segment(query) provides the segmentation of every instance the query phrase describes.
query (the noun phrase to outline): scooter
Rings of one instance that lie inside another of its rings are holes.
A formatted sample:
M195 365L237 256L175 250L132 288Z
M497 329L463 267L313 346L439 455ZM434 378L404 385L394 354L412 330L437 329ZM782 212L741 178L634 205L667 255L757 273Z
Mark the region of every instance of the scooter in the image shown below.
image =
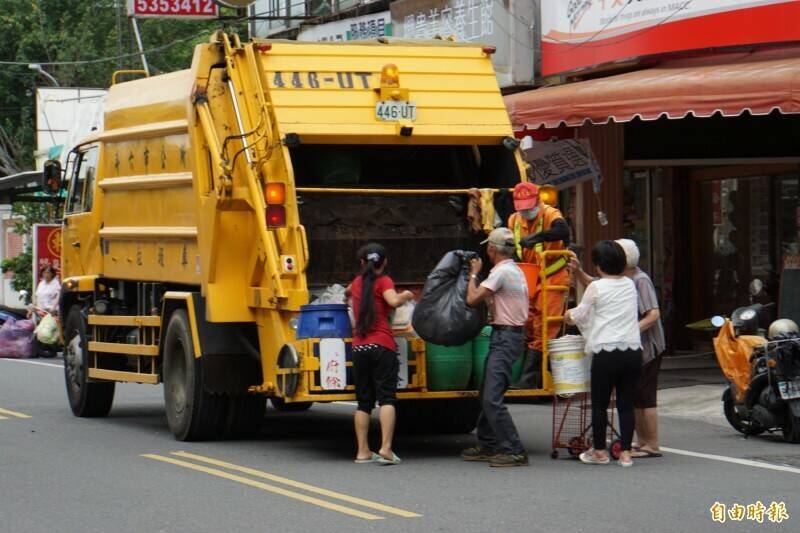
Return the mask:
M746 435L757 435L764 432L782 430L786 442L800 443L800 331L795 323L788 319L775 320L770 326L767 339L758 327L759 321L771 306L757 304L736 309L728 319L717 315L711 319L711 325L720 328L714 340L715 353L721 368L730 383L722 397L725 417L734 429Z

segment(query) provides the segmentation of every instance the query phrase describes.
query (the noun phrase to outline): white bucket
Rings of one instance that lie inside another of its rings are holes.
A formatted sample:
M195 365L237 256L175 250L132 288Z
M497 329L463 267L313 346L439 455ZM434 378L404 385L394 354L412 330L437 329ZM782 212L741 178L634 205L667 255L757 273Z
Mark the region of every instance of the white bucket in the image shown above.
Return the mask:
M590 362L584 351L584 339L578 335L569 335L548 341L549 360L553 379L553 389L556 394L569 394L590 392Z

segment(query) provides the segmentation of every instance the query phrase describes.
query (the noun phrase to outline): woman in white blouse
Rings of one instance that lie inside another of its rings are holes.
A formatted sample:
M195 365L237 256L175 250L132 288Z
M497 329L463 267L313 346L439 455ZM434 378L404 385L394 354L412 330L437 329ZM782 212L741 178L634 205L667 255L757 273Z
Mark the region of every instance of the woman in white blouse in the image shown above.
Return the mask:
M53 315L58 315L58 307L61 285L56 275L54 268L50 266L45 266L41 272L41 279L34 294L33 301L33 305Z
M634 396L642 362L641 339L638 323L638 303L635 284L623 274L626 267L626 257L623 248L615 241L599 241L592 250L591 259L601 277L588 286L579 305L565 314L566 323L579 326L585 340L585 352L592 355L591 377L592 423L594 448L580 455L581 461L588 464L608 464L610 460L606 449L607 411L612 391L616 389L616 404L620 421L621 447L622 451L619 462L621 466L632 466L631 446L634 429Z

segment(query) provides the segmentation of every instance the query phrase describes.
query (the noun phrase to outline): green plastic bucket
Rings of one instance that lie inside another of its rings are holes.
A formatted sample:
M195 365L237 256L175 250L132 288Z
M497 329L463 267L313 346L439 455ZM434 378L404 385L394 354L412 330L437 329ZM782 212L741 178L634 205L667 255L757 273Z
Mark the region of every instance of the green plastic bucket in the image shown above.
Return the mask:
M427 386L430 391L438 391L467 390L473 368L472 341L459 346L449 347L426 343L426 360Z
M473 340L473 372L470 384L472 389L480 389L482 383L484 378L485 364L489 350L490 338L492 330L491 326L486 326L477 337ZM512 366L511 384L515 383L521 378L523 358L521 355Z

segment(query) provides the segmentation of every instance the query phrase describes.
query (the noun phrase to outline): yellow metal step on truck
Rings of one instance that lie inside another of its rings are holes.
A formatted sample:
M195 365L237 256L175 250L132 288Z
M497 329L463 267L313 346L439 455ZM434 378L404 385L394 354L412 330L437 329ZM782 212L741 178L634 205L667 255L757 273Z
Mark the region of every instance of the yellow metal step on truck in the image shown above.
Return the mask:
M267 396L284 409L303 409L316 402L354 399L351 374L332 389L321 381L320 339L296 339L295 330L300 309L314 292L335 283L348 283L356 271L356 248L369 241L380 241L390 250L392 277L401 288L419 287L440 257L448 250L475 246L480 237L471 233L465 215L468 188L512 188L525 174L490 60L491 48L446 42L377 41L354 44L318 44L276 41L240 42L237 36L216 33L207 44L197 46L191 69L112 85L106 105L104 129L75 147L65 169L68 187L63 233L63 293L60 306L65 344L65 374L70 407L77 416L103 416L110 411L116 382L162 383L169 427L180 441L254 432L262 421ZM477 415L477 390L430 391L425 373L425 343L409 333L403 344L408 361L407 382L399 391L401 423L435 424L440 431L471 431ZM543 391L523 391L517 395L538 395Z

